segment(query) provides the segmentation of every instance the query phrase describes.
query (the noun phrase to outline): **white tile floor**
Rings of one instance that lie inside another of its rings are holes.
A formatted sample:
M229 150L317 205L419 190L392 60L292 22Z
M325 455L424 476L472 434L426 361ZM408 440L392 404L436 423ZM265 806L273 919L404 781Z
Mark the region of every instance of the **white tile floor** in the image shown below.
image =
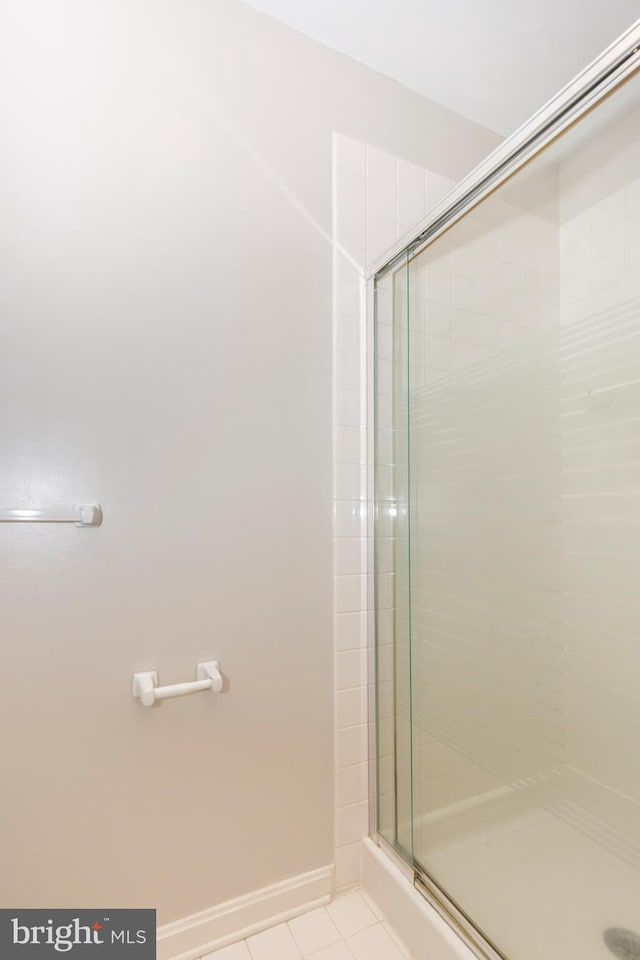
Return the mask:
M313 960L410 960L410 956L377 907L363 891L355 891L338 897L327 906L312 910L286 923L282 923L246 939L206 955L202 960L299 960L304 957Z

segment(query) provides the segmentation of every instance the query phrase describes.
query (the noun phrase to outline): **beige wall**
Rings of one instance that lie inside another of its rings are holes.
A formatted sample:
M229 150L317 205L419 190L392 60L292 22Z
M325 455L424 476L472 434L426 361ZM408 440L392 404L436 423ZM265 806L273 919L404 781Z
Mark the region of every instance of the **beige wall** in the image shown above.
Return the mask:
M157 906L162 923L324 864L333 859L333 714L331 496L331 134L337 130L457 179L496 144L498 137L232 0L181 3L146 0L7 0L0 16L0 245L2 252L0 358L0 488L5 506L99 500L105 509L102 529L5 525L0 530L0 595L4 644L2 722L3 791L1 904ZM228 692L216 698L203 694L144 711L130 696L131 671L156 667L162 683L191 678L197 659L218 656L228 680Z

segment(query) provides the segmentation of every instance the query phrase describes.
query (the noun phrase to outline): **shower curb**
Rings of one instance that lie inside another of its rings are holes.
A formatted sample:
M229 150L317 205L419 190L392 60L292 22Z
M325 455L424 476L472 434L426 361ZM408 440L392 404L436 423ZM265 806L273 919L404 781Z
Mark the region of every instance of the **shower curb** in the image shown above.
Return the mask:
M383 905L385 917L409 950L414 960L477 960L477 956L418 891L412 883L370 837L363 840L362 873L362 884L365 890L378 905Z

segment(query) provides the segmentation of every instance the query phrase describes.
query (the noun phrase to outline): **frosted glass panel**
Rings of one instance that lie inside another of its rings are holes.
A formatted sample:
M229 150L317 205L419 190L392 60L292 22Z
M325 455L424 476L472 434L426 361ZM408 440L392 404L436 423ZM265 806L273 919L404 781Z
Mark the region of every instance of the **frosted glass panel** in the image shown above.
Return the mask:
M411 763L403 763L398 745L407 743L406 722L396 726L396 835L402 811L410 810L413 831L403 834L414 860L510 960L606 960L608 928L640 929L640 80L637 76L408 263L407 301L394 303L389 341L407 344L390 357L395 436L406 438L406 457L389 476L388 497L406 505L405 533L397 526L394 575L407 589L396 592L394 697L403 721L409 710Z

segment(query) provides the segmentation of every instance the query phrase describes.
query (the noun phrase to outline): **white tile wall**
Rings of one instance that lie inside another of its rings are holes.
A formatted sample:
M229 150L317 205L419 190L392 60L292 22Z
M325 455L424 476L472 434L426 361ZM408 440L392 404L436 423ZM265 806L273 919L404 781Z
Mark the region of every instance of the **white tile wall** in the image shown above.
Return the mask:
M637 334L640 308L640 109L608 126L606 138L596 139L560 166L560 247L563 336L573 360L565 388L569 418L563 446L563 494L565 498L562 633L569 657L565 679L569 765L589 777L589 790L600 787L592 796L581 786L578 803L606 830L623 836L628 852L640 838L640 818L625 812L625 797L640 802L640 776L635 738L629 734L640 718L636 693L640 667L637 640L637 572L640 559L638 488L637 412L639 399L640 339ZM608 810L612 795L618 797L615 809Z
M640 203L640 177L630 175L629 182L611 194L600 199L563 223L560 230L562 282L562 326L590 319L604 309L609 310L637 297L639 291L638 278L640 271L640 232L638 210ZM638 158L634 157L633 175L637 169ZM598 180L599 193L602 186L601 176Z
M429 209L452 187L450 179L343 136L334 136L334 523L336 727L336 888L343 889L360 882L360 840L368 834L368 752L367 703L368 585L366 577L369 545L367 470L368 457L367 386L367 339L364 294L365 267L416 225ZM371 958L385 949L384 932L375 934L376 943L364 943L357 949L373 951Z
M478 644L481 619L471 625L473 569L463 570L474 551L473 541L457 548L455 523L448 526L446 542L437 543L438 525L413 539L415 587L412 637L418 677L432 677L427 693L423 681L414 686L414 722L434 735L414 752L414 813L419 816L516 780L571 768L587 775L562 812L620 845L626 839L629 858L640 828L620 802L607 815L606 790L640 801L636 743L627 733L637 721L637 621L631 617L639 558L637 489L639 473L636 442L640 355L637 320L640 289L640 111L607 130L606 154L601 139L549 174L559 186L559 200L540 211L524 210L500 194L480 206L419 258L412 269L411 366L412 407L426 434L429 415L440 402L438 429L449 428L449 454L463 418L489 402L492 379L504 378L478 449L489 451L508 398L513 412L525 377L535 375L535 355L517 349L533 341L544 351L543 330L556 331L538 365L549 381L530 384L505 462L521 464L518 481L505 484L497 513L504 529L532 546L510 570L501 571L493 605L508 628L509 640L494 658L498 629ZM436 429L431 450L422 441L415 444L414 466L432 474L423 491L414 482L413 493L428 515L429 496L442 480L439 501L454 516L464 515L464 497L453 503L463 485L439 458ZM561 450L537 448L539 459L560 457L558 489L544 492L554 468L538 477L528 461L536 452L536 441L520 444L521 435L542 438L535 419L556 421L562 402ZM539 598L526 594L531 581L549 587L548 615L554 626L538 636L517 638L523 623L540 621ZM533 507L557 502L553 520L526 530L516 495L518 489ZM481 653L473 672L465 677L453 655L474 646ZM489 364L484 382L479 365L508 352L522 370L510 383L507 364ZM447 638L430 656L420 631ZM447 682L455 671L457 693L467 688L469 701L448 695ZM443 384L437 391L418 393L436 378ZM463 400L457 420L446 417ZM456 471L466 454L460 442ZM526 699L533 721L519 708ZM534 360L529 371L517 356ZM510 682L491 684L502 672ZM531 573L519 583L520 568ZM490 691L486 705L477 698Z
M512 383L490 390L499 355L539 337L540 331L559 327L558 223L546 211L523 209L513 194L509 199L490 197L412 262L409 280L409 367L413 431L421 439L413 447L413 494L422 509L422 521L413 542L412 654L418 680L413 685L413 807L400 796L396 817L402 823L497 788L503 782L486 773L487 760L508 779L528 773L524 759L533 773L557 759L557 751L545 748L549 725L558 714L556 698L543 718L538 738L532 735L524 718L509 726L509 703L498 708L482 701L483 692L492 689L491 675L485 663L473 611L474 564L486 564L487 558L475 554L482 544L471 527L468 543L452 516L462 516L479 493L473 450L491 447ZM396 643L395 656L396 698L393 704L392 665L387 665L388 684L381 684L380 704L391 720L393 707L401 719L396 744L403 736L409 749L409 657ZM482 438L473 434L488 403L494 404ZM381 806L393 821L393 777L389 776L390 791ZM406 763L409 784L408 756L398 747L395 759L398 770ZM404 555L398 538L395 559L388 567L401 575L398 559ZM466 493L459 473L461 464L467 464L470 486ZM458 690L467 690L467 702L450 695L453 676ZM475 649L479 652L474 674L463 672ZM513 682L525 669L525 657L513 665ZM406 336L400 310L394 322L402 341ZM396 612L396 640L402 633L399 608ZM480 690L476 681L481 670L488 674ZM401 495L401 486L390 481L387 489ZM398 481L398 451L391 458ZM549 185L555 190L556 178L552 171ZM387 629L391 653L394 633ZM487 365L488 375L484 381L481 364ZM458 430L467 416L469 429ZM498 511L507 509L504 501L498 500ZM473 435L468 450L463 441ZM504 602L496 595L496 610ZM520 436L516 423L514 442Z

